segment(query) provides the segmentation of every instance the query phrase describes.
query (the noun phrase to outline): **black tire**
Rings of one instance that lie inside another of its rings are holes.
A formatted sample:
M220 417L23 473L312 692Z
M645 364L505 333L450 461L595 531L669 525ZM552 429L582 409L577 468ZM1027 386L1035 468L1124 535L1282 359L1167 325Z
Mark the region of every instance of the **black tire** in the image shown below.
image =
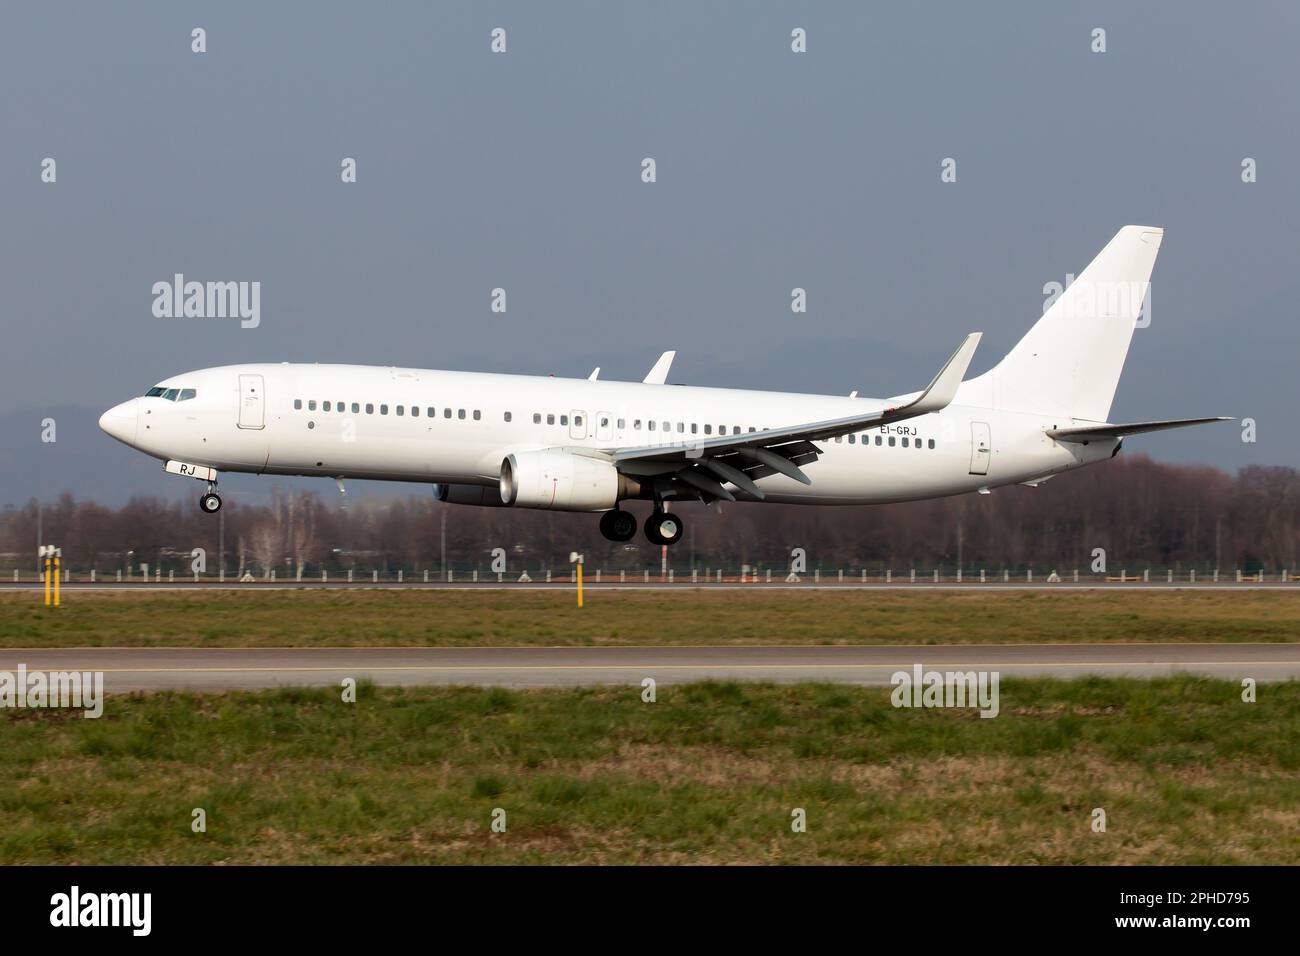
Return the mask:
M651 543L659 545L672 545L679 541L684 531L684 526L682 521L678 516L664 512L656 512L646 521L645 530L645 535Z
M208 514L214 514L220 510L222 503L220 496L215 493L206 493L201 496L199 503L201 511Z
M600 530L603 536L612 541L619 542L625 542L631 540L635 535L637 528L637 521L634 515L627 511L616 509L604 513L600 520Z

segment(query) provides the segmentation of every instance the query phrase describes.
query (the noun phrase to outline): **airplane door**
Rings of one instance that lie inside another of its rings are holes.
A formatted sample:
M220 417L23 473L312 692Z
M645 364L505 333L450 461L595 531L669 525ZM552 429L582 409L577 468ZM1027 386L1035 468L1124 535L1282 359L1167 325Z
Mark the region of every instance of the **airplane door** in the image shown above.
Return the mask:
M982 422L971 422L972 440L972 450L969 473L977 475L984 475L988 474L988 468L991 451L991 440L989 424Z
M238 418L238 427L242 429L264 429L264 407L263 376L252 374L240 374L239 378L240 400Z
M571 439L578 440L585 439L587 432L587 417L585 411L577 410L572 410L570 417L570 435Z
M612 415L608 412L600 411L596 413L595 432L597 440L604 441L611 441L613 436Z

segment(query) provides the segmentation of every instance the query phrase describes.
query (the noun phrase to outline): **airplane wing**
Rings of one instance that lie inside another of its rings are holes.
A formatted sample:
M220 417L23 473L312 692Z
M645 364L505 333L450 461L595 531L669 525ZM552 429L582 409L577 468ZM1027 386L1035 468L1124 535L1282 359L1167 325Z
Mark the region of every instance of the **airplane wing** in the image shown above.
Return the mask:
M1052 429L1045 431L1048 436L1060 441L1079 443L1095 439L1120 438L1126 435L1144 433L1220 421L1233 420L1229 417L1217 417L1182 420L1171 420L1123 424L1110 424Z
M653 479L663 497L677 497L736 500L721 482L728 481L760 501L765 496L753 481L779 472L809 485L813 482L798 466L815 461L822 451L812 443L938 411L951 403L967 370L982 333L969 334L922 393L901 406L877 409L852 416L771 429L632 448L613 448L602 451L624 474Z

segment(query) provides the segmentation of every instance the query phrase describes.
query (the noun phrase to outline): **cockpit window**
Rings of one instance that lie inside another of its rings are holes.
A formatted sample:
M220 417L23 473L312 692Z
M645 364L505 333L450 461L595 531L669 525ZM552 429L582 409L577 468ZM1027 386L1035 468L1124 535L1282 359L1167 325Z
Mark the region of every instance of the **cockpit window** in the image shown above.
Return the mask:
M161 386L155 386L147 391L145 397L159 397L165 400L172 401L185 401L196 397L196 389L190 388L181 389L177 388L165 388Z

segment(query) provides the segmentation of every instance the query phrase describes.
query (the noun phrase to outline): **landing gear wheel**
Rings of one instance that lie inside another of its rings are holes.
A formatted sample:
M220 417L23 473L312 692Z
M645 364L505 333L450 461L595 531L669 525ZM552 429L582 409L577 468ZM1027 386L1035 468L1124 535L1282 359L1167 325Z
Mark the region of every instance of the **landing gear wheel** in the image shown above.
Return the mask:
M199 502L201 511L205 513L212 514L218 512L222 505L222 501L219 495L214 492L209 492L202 495Z
M604 513L600 520L600 530L603 536L612 541L619 542L625 542L634 537L637 527L636 517L630 512L616 509Z
M680 540L683 532L683 524L680 518L666 512L656 511L647 520L645 526L645 536L651 543L659 545L671 545Z

